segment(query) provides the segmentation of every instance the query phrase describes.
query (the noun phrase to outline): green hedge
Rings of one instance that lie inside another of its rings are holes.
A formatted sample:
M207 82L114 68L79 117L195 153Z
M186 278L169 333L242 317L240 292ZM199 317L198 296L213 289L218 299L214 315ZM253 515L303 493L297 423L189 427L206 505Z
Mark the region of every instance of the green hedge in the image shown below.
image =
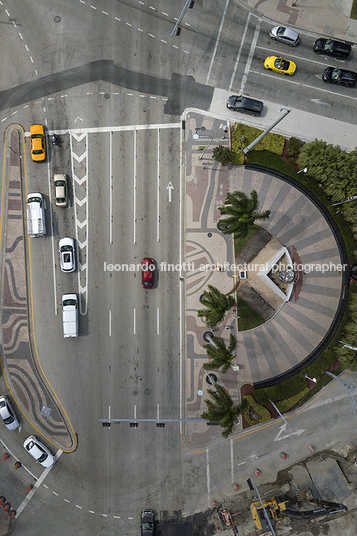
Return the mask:
M309 388L307 387L295 395L291 397L281 401L276 404L276 405L280 412L284 413L285 412L286 412L296 404L309 392Z
M248 404L249 404L247 409L243 411L244 416L248 424L251 425L261 424L270 420L271 420L271 415L269 411L263 406L258 404L253 396L248 395L244 397L243 396L243 400L247 400ZM257 420L252 420L249 416L249 411L251 405L257 413L261 415L261 419Z
M242 152L242 150L255 140L259 135L263 133L263 130L238 123L235 123L232 130L232 148L234 155L233 154L232 164L241 165L245 162L245 156ZM270 132L264 137L259 142L251 151L260 151L269 150L270 152L280 156L283 154L285 143L285 138L281 135Z

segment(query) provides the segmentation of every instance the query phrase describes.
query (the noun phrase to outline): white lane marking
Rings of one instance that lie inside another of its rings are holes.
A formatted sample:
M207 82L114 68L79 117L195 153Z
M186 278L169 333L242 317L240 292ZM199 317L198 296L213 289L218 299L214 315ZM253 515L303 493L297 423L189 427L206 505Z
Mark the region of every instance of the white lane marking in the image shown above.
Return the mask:
M248 57L245 67L243 77L242 77L240 93L241 94L243 93L252 62L254 53L259 35L262 21L259 21L255 29L254 35L252 41Z
M291 437L291 436L296 435L298 436L302 434L302 433L306 430L302 429L292 432L288 434L282 435L283 432L285 432L287 425L287 423L284 423L281 427L280 425L279 431L275 438L274 437L274 442Z
M211 506L211 502L210 497L211 493L210 478L209 456L209 449L206 449L206 470L207 486L208 502L209 506Z
M159 420L159 403L157 403L157 420Z
M59 496L59 494L57 492L53 491L52 492L55 496Z
M233 484L234 480L234 458L233 445L233 441L231 438L230 443L230 448L231 466L231 481Z
M158 129L157 134L157 242L160 242L160 129Z
M82 509L83 507L79 505L76 504L76 506L78 509Z
M251 12L249 12L240 44L239 50L237 56L236 61L234 65L233 71L229 86L229 91L233 90L232 89L234 80L238 66L240 59L243 46L244 46L246 34L248 29L251 16Z
M238 467L243 465L247 463L248 462L244 461L237 464Z
M112 163L113 157L113 133L111 130L110 135L110 140L109 149L110 153L109 158L109 203L110 207L109 214L109 243L113 245L113 161Z
M12 458L16 460L17 458L17 456L8 448L4 442L0 439L1 444L3 445L7 453L8 452ZM36 481L37 479L37 478L26 466L22 464L21 467L25 469Z
M225 19L226 14L230 0L226 0L226 4L224 10L222 18L217 37L211 61L207 75L206 81L206 85L208 85L208 83L211 73L217 50Z
M111 323L112 317L112 313L110 309L109 311L109 337L111 337L112 333L111 325L112 321Z
M133 180L134 178L133 191L134 195L133 204L134 204L133 209L134 222L132 223L134 224L133 229L133 236L134 244L136 244L136 201L137 175L137 132L135 128L134 129L134 147L133 154L134 160L133 167L134 175Z
M67 503L70 503L70 501L66 499L63 500Z
M32 498L36 491L42 483L54 466L55 464L52 465L52 466L45 469L41 475L37 480L34 485L34 486L31 491L27 494L25 498L17 509L16 517L17 519L27 505L31 498ZM57 461L62 454L64 452L60 450L58 450L55 456L55 461Z
M168 200L171 204L172 198L171 193L174 188L171 181L169 181L168 186L167 184L166 190L168 190Z
M136 334L136 310L134 307L133 316L133 333Z
M157 310L157 334L160 334L160 312L158 307Z
M183 183L184 185L183 176L183 147L184 137L183 130L181 127L180 132L180 150L179 173L180 186L179 189L179 253L180 275L179 296L179 308L180 330L179 338L180 356L179 384L180 386L179 391L180 401L179 405L180 411L180 419L182 419L183 405L183 343L184 336L183 329L183 313L182 309L183 291L183 286L184 282L182 278L182 227L183 205ZM182 435L183 429L183 423L180 421L180 432Z
M304 87L311 89L315 91L321 91L327 93L331 95L335 95L354 100L357 100L357 97L355 97L348 95L343 94L336 92L332 92L331 90L320 88L315 87L317 86L312 86L295 81L290 79L292 77L287 78L287 76L281 75L281 77L284 77L284 81L287 82ZM253 73L258 75L276 79L277 78L273 75L268 74L268 73L251 70L250 73ZM279 73L275 73L278 75L279 77Z
M299 62L304 61L309 63L313 63L323 66L321 67L325 67L328 66L324 63L320 61L311 59L306 57L301 57L293 54L289 52L290 53L284 54L283 55L284 57L289 56L289 59L292 58L296 59ZM271 49L264 47L260 46L256 46L256 49L267 50L265 51L270 52L275 56L279 57L281 56L277 54L277 52Z
M111 407L109 404L108 409L108 419L110 422L111 416Z
M53 206L52 199L51 178L51 174L49 161L47 165L48 175L48 187L49 191L50 211L50 221L51 235L52 257L52 267L53 277L54 297L54 301L55 315L58 316L57 295L57 288L56 275L55 266L56 262L55 257L55 244L53 218Z
M134 405L134 420L136 420L136 405Z
M69 134L73 136L79 136L78 141L87 135L93 133L95 134L109 132L125 132L146 130L169 129L180 128L180 130L182 126L180 121L179 123L163 123L157 124L129 125L121 126L93 127L87 128L83 127L71 129L63 130L56 130L56 133L60 134ZM29 137L29 132L26 132L24 136ZM127 95L133 95L132 93Z

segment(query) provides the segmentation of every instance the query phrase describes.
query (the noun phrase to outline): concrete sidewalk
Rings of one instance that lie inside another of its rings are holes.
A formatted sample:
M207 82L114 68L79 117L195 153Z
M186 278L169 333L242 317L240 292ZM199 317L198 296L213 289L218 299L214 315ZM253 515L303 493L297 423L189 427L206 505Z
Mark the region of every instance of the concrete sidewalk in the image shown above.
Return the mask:
M357 43L357 21L349 18L352 8L353 0L296 0L296 4L293 6L294 0L246 0L239 2L244 6L257 15L269 20L274 24L276 21L299 30L303 29L316 35L321 35L344 39L352 42Z
M279 110L291 109L291 112L283 118L272 131L289 138L294 136L305 141L312 141L315 139L323 140L330 144L337 145L347 151L351 151L355 149L357 145L357 124L347 123L334 119L292 108L280 104L264 101L264 108L261 117L254 117L235 112L229 111L226 106L227 99L233 93L225 90L215 88L214 93L209 111L209 116L231 123L240 122L264 130L273 124L284 112ZM201 112L197 110L189 109L193 111Z

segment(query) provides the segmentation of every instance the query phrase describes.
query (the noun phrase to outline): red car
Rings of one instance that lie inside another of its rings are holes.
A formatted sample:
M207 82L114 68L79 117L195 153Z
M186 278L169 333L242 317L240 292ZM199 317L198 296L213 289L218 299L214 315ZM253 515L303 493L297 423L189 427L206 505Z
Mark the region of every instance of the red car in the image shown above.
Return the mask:
M154 282L154 278L155 264L153 259L151 258L144 258L141 263L142 277L142 287L146 289L150 289L153 288Z

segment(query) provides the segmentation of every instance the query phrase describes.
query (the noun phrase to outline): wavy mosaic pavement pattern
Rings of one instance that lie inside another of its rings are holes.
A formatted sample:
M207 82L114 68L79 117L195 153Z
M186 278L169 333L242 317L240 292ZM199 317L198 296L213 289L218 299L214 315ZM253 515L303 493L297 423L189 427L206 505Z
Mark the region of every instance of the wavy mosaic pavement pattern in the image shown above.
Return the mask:
M14 394L21 403L25 412L32 423L46 436L61 448L67 450L72 447L73 442L63 418L50 394L39 376L39 371L31 351L29 335L29 325L26 280L26 275L23 214L22 209L20 171L19 161L13 155L19 154L18 139L18 134L12 130L11 137L11 147L15 150L10 152L7 174L8 182L2 208L3 222L2 254L3 264L2 271L3 275L2 286L2 355L5 359L7 369L10 379L10 383ZM46 419L41 416L42 407L50 408L51 412L50 416Z

